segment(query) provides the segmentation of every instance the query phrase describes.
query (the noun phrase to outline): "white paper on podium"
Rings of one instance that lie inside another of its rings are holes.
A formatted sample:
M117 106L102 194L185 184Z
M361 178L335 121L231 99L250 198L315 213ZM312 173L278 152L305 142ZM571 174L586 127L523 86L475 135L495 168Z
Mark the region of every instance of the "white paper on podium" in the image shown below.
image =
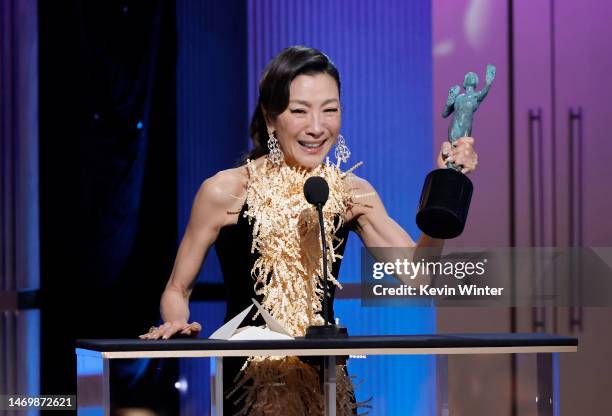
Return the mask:
M282 324L272 317L256 300L252 298L253 303L257 308L259 312L262 316L267 325L268 329L274 332L278 333L283 334L293 339L289 332L282 326Z
M252 326L239 327L251 310L253 306L252 304L214 332L208 339L235 340L255 340L294 339L285 328L266 311L263 308L255 299L252 299L253 303L259 311L267 325L267 328Z
M252 308L253 306L252 304L244 310L229 321L214 332L208 339L218 339L227 340L231 338L235 333L239 326Z

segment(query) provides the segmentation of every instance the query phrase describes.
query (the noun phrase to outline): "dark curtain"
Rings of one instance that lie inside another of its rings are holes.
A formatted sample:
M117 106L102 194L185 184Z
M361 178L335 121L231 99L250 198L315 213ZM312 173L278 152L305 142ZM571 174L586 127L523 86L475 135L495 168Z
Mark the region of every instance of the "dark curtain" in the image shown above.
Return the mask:
M74 342L77 338L134 338L157 322L159 298L171 270L176 248L176 167L175 92L176 38L174 2L160 0L135 1L39 1L40 72L40 154L42 333L41 344L42 391L46 394L74 393L76 389ZM166 362L118 374L133 385L158 379L158 396L168 403L177 370ZM135 406L139 395L133 391L123 395ZM155 392L149 385L149 397L156 397ZM141 371L147 371L140 382L137 376ZM122 392L113 392L115 399L121 397Z

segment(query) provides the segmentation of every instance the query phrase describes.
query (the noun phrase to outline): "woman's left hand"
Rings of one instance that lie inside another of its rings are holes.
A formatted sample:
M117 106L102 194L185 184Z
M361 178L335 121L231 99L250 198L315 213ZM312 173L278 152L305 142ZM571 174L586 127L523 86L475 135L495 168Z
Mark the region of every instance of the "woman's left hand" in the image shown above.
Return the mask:
M473 137L462 137L456 141L453 147L449 141L442 142L440 153L438 157L438 168L446 168L447 162L451 162L461 167L460 172L465 174L475 170L478 163L478 156L473 147L474 141Z

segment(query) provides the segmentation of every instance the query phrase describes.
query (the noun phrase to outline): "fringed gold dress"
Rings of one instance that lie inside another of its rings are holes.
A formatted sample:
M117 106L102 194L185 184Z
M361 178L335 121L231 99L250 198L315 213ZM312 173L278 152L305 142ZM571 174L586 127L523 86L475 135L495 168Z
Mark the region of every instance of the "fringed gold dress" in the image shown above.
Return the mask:
M246 201L238 214L237 224L222 227L216 242L216 249L221 265L227 297L226 322L251 304L251 298L256 298L266 310L294 336L304 336L307 326L324 324L321 314L323 300L320 234L317 213L305 199L303 192L303 184L309 176L323 176L330 186L329 198L323 209L330 270L330 297L327 301L333 317L333 300L335 288L341 286L336 280L350 225L344 222L346 211L357 202L349 181L350 171L344 172L328 161L310 172L286 166L274 166L266 161L260 168L248 161L249 181L246 193ZM308 360L297 357L253 357L224 359L224 413L228 415L323 415L323 395L320 388L318 360ZM355 415L359 406L355 399L353 385L344 365L337 365L337 415ZM263 325L261 317L256 316L250 325Z

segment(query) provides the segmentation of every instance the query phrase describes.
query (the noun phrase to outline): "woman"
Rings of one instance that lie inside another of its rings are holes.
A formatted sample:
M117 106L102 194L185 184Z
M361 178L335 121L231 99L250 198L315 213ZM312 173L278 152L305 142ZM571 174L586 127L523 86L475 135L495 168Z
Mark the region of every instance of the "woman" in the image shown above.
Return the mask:
M250 126L254 147L245 165L218 173L204 182L196 195L187 229L179 248L173 271L161 300L161 314L165 323L140 337L144 339L169 338L176 335L196 336L202 328L197 322L189 323L188 300L202 262L211 246L215 242L228 292L227 320L251 304L253 296L295 336L303 336L308 325L322 324L322 273L319 234L316 213L303 197L303 184L307 177L315 175L325 177L330 187L330 196L324 208L332 289L328 305L333 313L333 293L348 230L354 229L367 247L440 247L444 242L423 234L416 243L387 213L375 190L367 181L326 162L326 157L334 144L337 158L346 161L349 151L340 133L341 122L340 81L338 71L328 57L313 48L291 47L284 50L269 63L259 85L259 101ZM229 414L318 414L322 407L317 370L296 357L250 357L248 361L226 360L224 379L230 396L224 405ZM472 138L461 138L453 149L448 142L443 143L437 163L440 168L450 161L463 166L464 174L474 169L477 161ZM341 367L338 372L338 414L354 414L356 406L350 380Z

